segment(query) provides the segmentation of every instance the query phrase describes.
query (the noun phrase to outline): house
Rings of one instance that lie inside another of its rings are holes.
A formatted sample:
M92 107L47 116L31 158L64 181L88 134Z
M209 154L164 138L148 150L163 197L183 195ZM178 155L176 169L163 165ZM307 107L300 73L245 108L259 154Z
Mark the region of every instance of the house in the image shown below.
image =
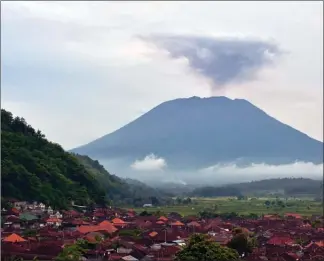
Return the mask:
M53 209L49 206L47 209L47 213L51 215L54 213Z
M27 207L27 202L25 201L17 201L13 203L13 206L18 209L20 210L28 208Z
M15 243L19 243L26 242L26 240L18 235L14 233L8 236L3 239L3 242Z
M38 207L43 211L45 211L46 207L46 205L42 203L39 203Z
M62 220L58 218L54 217L55 218L50 218L46 220L46 224L48 225L52 225L57 226L57 227L62 225Z
M267 242L268 245L283 246L290 244L293 244L294 242L294 240L289 237L285 236L274 236L270 238Z
M115 226L123 228L124 227L128 224L127 223L121 219L117 218L115 218L112 220L112 224Z
M146 207L153 207L153 205L151 204L145 204L143 205L144 209Z
M54 218L61 219L63 218L63 216L58 210L55 214L51 214L50 217L50 218Z
M125 256L120 259L122 261L138 261L140 260L130 255L126 256Z
M303 219L301 218L303 217L299 214L293 213L286 213L284 216L287 218Z

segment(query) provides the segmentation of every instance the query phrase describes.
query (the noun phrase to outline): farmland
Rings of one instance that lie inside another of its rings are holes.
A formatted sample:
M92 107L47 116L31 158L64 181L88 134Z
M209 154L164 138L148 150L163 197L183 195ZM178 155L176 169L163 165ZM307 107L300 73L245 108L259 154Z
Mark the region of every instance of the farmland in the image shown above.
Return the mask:
M264 198L266 197L258 198L248 198L240 200L236 198L224 197L217 197L213 198L191 198L191 204L178 204L165 206L142 208L135 208L136 212L141 212L145 210L148 212L154 212L158 211L166 213L172 212L176 212L184 216L192 215L196 215L200 212L206 210L211 210L216 213L220 214L222 213L235 212L240 215L248 215L252 213L259 215L276 213L280 214L289 213L297 213L305 216L320 215L323 213L323 206L322 202L315 201L311 198Z

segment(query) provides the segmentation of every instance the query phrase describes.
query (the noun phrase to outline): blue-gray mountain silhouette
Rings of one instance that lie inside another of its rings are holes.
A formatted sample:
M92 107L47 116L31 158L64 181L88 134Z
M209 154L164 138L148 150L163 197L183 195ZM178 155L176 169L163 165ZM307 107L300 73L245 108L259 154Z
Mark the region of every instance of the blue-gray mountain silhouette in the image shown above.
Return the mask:
M165 102L159 105L140 117L114 132L73 150L76 153L88 155L97 159L110 160L119 160L128 166L136 160L140 160L152 153L165 159L169 169L195 169L208 167L219 163L240 162L244 164L256 163L279 164L286 164L298 161L318 163L323 163L323 143L314 139L299 131L275 119L247 101L242 99L231 100L225 97L219 97L203 98L194 97L183 99L178 99Z

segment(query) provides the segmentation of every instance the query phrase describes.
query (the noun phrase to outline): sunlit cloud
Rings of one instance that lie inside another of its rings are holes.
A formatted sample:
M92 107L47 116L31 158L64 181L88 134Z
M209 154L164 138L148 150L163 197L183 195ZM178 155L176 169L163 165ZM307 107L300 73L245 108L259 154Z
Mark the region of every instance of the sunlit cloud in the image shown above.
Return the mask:
M142 171L155 171L159 170L160 171L164 169L167 165L166 161L162 158L160 158L153 154L151 154L146 156L145 157L145 158L141 160L137 160L133 163L131 164L131 168L135 170Z

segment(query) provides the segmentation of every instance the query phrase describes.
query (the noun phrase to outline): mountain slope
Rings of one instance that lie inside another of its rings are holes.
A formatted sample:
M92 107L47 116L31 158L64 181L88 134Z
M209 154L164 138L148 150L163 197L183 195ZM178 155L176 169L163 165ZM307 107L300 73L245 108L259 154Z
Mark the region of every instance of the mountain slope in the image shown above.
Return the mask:
M49 142L40 131L35 131L31 126L27 124L23 118L15 117L8 111L1 109L1 186L3 198L13 198L32 201L35 200L43 202L55 207L66 208L72 199L79 204L87 204L94 203L105 204L105 193L96 179L82 166L78 160L69 153L64 151L60 145Z
M85 154L98 159L115 159L130 165L134 160L143 158L151 153L164 158L170 168L192 169L202 168L221 163L236 161L240 159L242 163L260 162L275 164L291 163L297 161L302 161L318 163L323 162L323 143L316 140L271 117L261 110L245 100L239 99L232 100L224 97L200 98L194 97L186 99L178 99L162 103L147 113L116 131L100 138L88 144L72 150L78 153Z
M90 173L96 178L104 189L110 199L119 204L127 203L132 206L133 202L133 199L137 199L138 204L150 203L152 197L157 198L161 203L165 195L141 182L136 180L126 179L121 178L111 174L96 160L94 160L87 156L77 154L73 154L81 163L86 169Z

